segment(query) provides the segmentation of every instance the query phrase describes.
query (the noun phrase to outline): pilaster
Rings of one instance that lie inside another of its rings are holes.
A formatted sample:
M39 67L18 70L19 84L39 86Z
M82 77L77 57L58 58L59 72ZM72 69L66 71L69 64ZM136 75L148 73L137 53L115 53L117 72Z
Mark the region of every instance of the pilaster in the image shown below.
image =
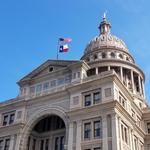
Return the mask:
M77 128L76 141L76 150L81 150L81 146L82 136L82 121L78 120L80 121L77 121ZM70 150L70 149L69 148L69 150Z
M102 134L103 144L102 142L103 146L102 146L104 150L108 150L108 144L107 131L107 117L108 116L104 115L102 117Z
M112 150L121 150L119 148L119 144L118 139L119 141L119 137L118 134L119 136L118 127L118 119L116 114L113 114L112 117L112 130L113 128L112 133Z
M73 122L70 122L69 126L69 130L68 143L68 150L72 150L73 148Z

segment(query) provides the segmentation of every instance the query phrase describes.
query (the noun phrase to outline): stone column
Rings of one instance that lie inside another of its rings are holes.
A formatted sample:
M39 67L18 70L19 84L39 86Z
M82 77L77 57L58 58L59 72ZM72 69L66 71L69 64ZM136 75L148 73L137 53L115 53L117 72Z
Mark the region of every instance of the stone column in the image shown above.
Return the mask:
M80 120L78 121L77 122L77 128L76 141L76 150L81 150L81 146L82 136L82 121ZM69 148L69 150L70 150L70 149Z
M104 150L108 150L108 144L107 131L107 117L108 116L104 115L102 117L102 137L103 141L102 146Z
M120 67L120 72L121 80L123 83L123 69L124 68Z
M98 67L96 67L96 75L98 75Z
M110 66L108 66L108 71L110 71Z
M68 141L68 150L72 150L73 148L73 122L70 122L69 126L69 130Z
M135 88L134 81L133 70L131 70L131 82L134 95L135 93Z
M145 97L145 91L144 82L142 78L142 83L143 93L144 99Z
M119 141L119 137L118 134L119 136L118 129L118 119L116 114L113 114L112 117L112 130L113 128L112 133L112 150L121 150L119 148L119 144L118 139Z
M139 93L142 94L142 90L141 83L141 79L139 75L138 76L138 81L139 89Z

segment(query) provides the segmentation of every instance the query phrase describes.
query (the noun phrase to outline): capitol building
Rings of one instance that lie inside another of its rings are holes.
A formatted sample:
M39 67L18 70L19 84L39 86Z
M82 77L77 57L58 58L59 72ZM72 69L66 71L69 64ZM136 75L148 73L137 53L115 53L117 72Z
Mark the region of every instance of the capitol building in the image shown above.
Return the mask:
M99 26L100 33L89 42L85 48L84 53L80 60L48 60L30 73L18 81L20 91L17 97L0 103L0 150L150 150L150 108L146 100L144 87L145 77L144 73L136 64L125 43L117 37L111 34L111 25L104 14L104 16Z

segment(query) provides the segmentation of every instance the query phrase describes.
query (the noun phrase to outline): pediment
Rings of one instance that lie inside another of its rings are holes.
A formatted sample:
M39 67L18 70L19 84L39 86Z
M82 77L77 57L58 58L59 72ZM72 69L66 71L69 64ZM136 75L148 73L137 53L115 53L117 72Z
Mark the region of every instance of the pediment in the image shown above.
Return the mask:
M18 83L19 84L23 83L24 82L30 81L31 79L39 77L55 71L61 69L65 68L71 64L78 62L78 61L62 60L47 60L47 61L38 67L30 73L21 79Z

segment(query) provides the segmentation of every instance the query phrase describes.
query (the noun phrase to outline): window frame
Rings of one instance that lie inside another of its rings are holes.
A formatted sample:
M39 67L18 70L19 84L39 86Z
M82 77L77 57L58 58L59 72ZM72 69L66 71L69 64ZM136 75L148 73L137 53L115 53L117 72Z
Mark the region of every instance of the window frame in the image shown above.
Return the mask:
M1 122L2 126L8 126L14 124L16 115L16 112L14 111L6 113L4 113L2 115L2 124ZM13 115L13 119L11 120L10 120L12 115ZM5 119L4 121L5 117L7 117L7 118L6 122Z
M91 122L85 122L84 125L84 141L85 140L91 139L92 134L91 133L92 129L92 125ZM86 126L87 125L89 125L89 129L86 129L85 125Z
M150 122L147 122L146 126L147 124L147 133L150 134Z
M93 134L94 138L98 138L102 137L101 132L102 127L101 124L101 120L95 120L97 121L93 121L93 126L94 130L93 128ZM98 128L95 126L97 122L98 124L99 122L99 127ZM99 135L97 135L97 130L99 133Z

